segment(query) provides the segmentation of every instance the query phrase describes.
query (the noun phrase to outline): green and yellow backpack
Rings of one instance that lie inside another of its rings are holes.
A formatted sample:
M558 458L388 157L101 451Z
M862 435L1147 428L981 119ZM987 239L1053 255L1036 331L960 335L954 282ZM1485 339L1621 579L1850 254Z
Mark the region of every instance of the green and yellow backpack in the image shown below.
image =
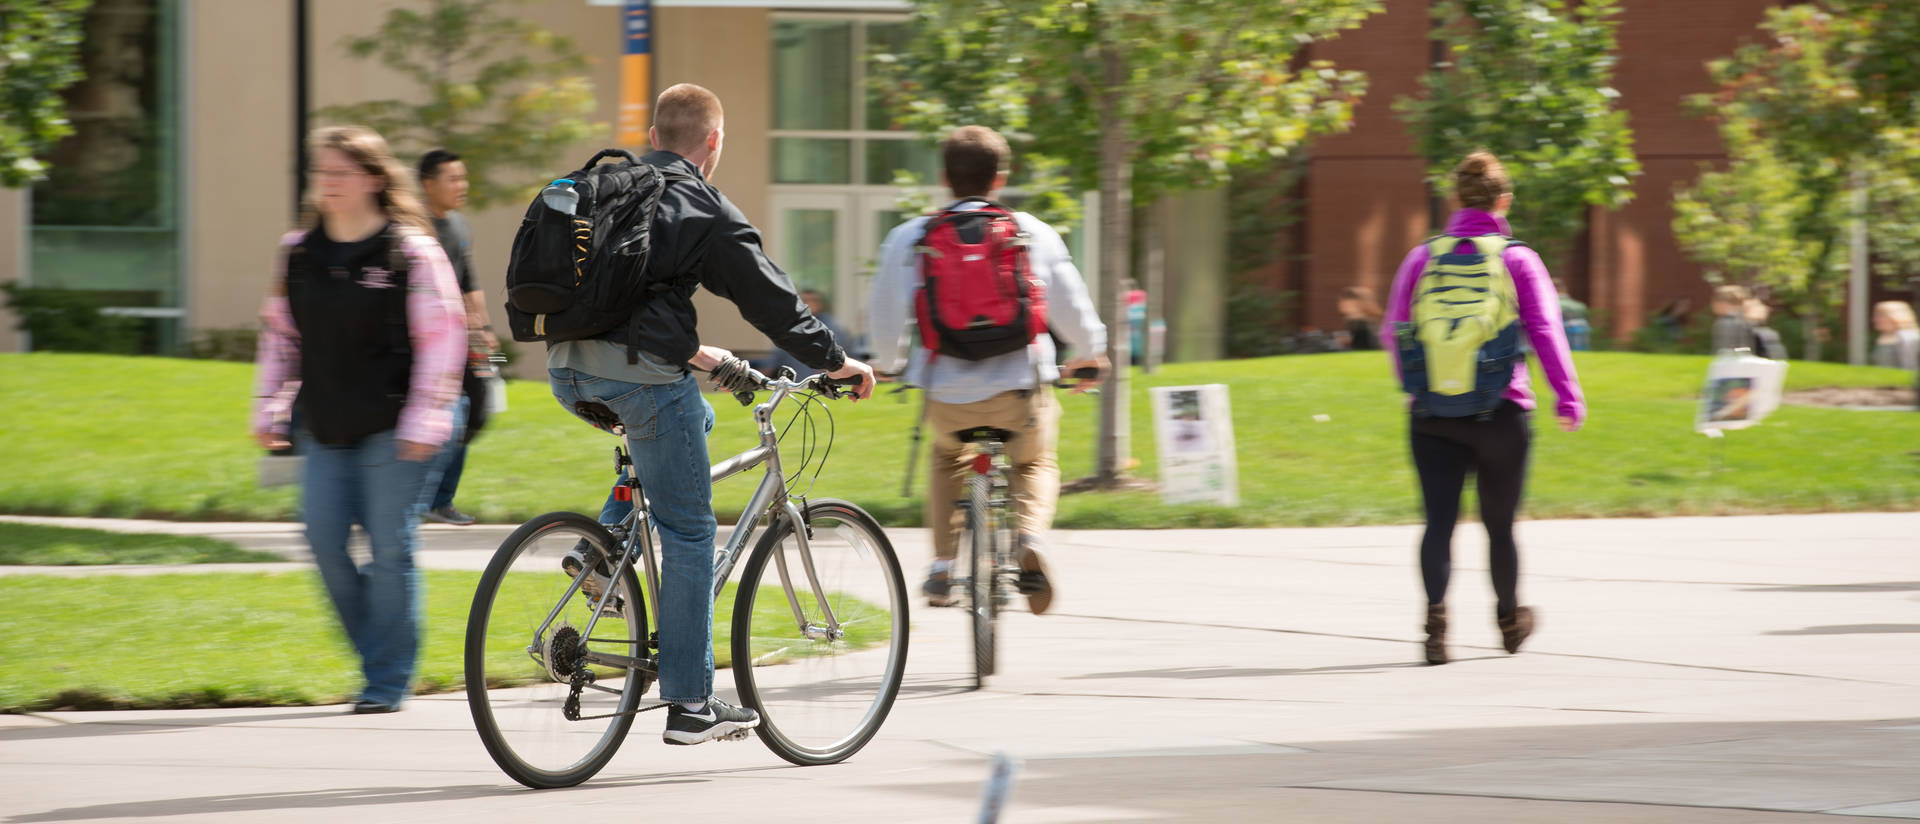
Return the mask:
M1428 240L1429 258L1416 283L1409 322L1397 322L1393 331L1401 364L1402 388L1413 398L1412 413L1419 417L1488 418L1500 403L1512 378L1514 363L1523 357L1516 288L1502 256L1508 245L1524 245L1497 234L1466 238L1442 236Z

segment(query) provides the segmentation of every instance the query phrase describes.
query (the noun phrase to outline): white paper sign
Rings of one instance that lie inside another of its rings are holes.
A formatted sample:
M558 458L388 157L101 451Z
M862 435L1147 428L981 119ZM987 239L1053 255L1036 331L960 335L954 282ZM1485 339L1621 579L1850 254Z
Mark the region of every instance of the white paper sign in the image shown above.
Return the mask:
M1709 367L1696 420L1696 431L1704 433L1715 430L1740 429L1756 425L1780 404L1788 362L1765 359L1744 352L1724 355L1713 360Z
M1163 498L1168 503L1215 503L1232 506L1238 504L1237 465L1227 386L1222 383L1201 386L1152 388L1152 394Z

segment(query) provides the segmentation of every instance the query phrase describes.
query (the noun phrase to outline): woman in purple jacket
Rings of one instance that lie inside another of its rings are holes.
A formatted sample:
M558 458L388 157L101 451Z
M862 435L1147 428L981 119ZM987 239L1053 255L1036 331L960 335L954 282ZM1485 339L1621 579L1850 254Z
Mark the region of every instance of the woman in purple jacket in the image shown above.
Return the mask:
M1491 416L1454 418L1413 415L1410 425L1411 452L1420 481L1427 519L1419 557L1427 600L1425 656L1428 664L1446 664L1444 599L1451 571L1451 539L1467 472L1476 474L1481 517L1489 535L1491 576L1497 599L1496 618L1506 651L1514 654L1536 625L1535 610L1517 603L1518 555L1512 528L1521 498L1531 435L1530 417L1536 405L1525 358L1519 358L1501 403ZM1520 323L1557 397L1556 415L1562 430L1577 431L1585 420L1585 403L1570 356L1552 278L1534 250L1513 244L1501 255L1515 285ZM1463 239L1489 235L1512 236L1505 218L1512 201L1511 182L1500 162L1488 152L1475 152L1454 169L1454 189L1459 208L1449 219L1444 235ZM1398 269L1385 319L1386 330L1410 319L1417 283L1429 259L1427 244L1412 249ZM1388 346L1397 373L1400 367L1397 348Z

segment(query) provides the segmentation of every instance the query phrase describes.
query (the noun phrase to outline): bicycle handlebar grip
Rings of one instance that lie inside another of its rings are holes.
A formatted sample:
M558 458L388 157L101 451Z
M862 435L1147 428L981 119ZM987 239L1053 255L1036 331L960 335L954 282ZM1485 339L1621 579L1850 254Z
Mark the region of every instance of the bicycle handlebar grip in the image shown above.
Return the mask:
M1090 380L1100 377L1099 369L1095 367L1083 366L1073 370L1071 377L1078 380Z

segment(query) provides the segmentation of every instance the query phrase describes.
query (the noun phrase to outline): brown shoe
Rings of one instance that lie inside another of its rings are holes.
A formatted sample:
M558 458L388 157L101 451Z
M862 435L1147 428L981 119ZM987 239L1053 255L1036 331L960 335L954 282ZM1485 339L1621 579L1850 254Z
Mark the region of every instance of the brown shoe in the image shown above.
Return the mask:
M1531 607L1521 606L1516 608L1513 615L1507 618L1497 618L1497 622L1502 635L1504 650L1510 654L1517 653L1523 643L1534 631L1537 621L1535 612Z
M1445 642L1447 627L1446 609L1443 603L1439 605L1429 605L1424 629L1428 635L1424 645L1425 660L1430 665L1442 665L1448 663Z
M1017 552L1017 559L1020 569L1018 589L1028 597L1030 611L1036 615L1045 614L1050 608L1053 597L1053 591L1044 558L1033 546L1034 541L1027 536L1021 535Z

